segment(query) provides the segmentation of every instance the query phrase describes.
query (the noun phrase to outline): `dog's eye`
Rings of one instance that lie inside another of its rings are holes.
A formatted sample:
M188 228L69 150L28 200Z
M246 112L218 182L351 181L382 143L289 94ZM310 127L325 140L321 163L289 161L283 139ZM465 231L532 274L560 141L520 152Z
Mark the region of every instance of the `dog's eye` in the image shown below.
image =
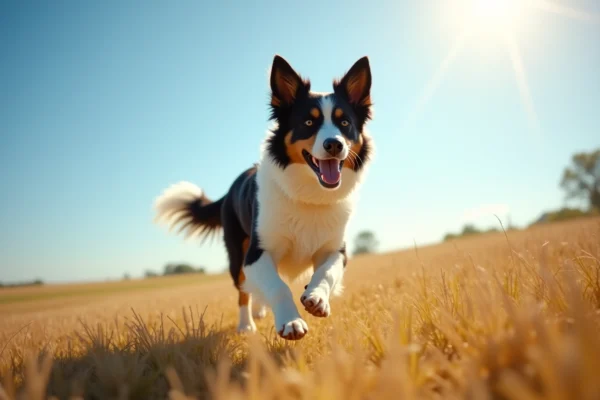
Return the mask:
M345 127L349 126L349 121L347 120L342 120L341 123L342 126Z
M307 126L311 126L313 125L313 121L309 119L310 120L307 120L303 123Z

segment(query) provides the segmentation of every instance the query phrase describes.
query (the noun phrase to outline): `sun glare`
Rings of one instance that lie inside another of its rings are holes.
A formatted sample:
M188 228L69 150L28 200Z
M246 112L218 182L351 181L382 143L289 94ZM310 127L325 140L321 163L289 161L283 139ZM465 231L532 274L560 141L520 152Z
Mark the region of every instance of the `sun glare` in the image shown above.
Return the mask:
M518 13L520 8L521 2L517 0L474 0L474 8L476 13L482 18L497 20L509 20L515 17Z
M511 62L522 103L532 125L533 131L538 131L540 127L532 95L528 85L526 68L520 53L518 44L519 40L520 28L528 25L527 17L536 12L545 12L580 21L600 25L600 13L587 11L575 8L555 0L446 0L438 10L443 25L449 24L456 34L449 52L426 85L418 99L414 109L409 115L408 122L421 112L445 77L446 73L456 58L460 56L463 48L473 42L485 46L492 43L491 49L498 49L494 42L499 40L506 50Z
M526 0L463 0L455 3L457 17L461 20L461 25L480 33L486 31L497 34L505 35L508 31L512 32L519 28L525 9L524 4Z

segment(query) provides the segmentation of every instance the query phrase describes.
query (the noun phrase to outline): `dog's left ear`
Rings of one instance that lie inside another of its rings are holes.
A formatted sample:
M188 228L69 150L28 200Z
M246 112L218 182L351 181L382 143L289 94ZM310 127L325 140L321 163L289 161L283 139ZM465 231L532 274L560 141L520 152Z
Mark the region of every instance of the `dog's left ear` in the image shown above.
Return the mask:
M340 81L334 81L333 87L335 92L344 95L353 106L368 106L370 105L371 73L369 60L367 56L358 59Z

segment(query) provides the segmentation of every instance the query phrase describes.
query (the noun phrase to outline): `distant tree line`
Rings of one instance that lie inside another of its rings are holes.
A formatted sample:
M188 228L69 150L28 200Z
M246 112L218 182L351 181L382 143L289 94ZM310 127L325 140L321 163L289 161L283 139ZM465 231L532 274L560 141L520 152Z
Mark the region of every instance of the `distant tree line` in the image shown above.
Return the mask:
M148 269L145 273L145 277L149 278L153 277L174 275L183 274L189 274L194 273L205 274L206 272L205 267L194 267L191 265L184 263L170 263L165 266L163 272L160 274L156 272Z
M457 233L448 233L445 235L443 240L446 241L464 237L489 233L499 232L499 228L480 229L476 228L473 224L465 224L461 232Z
M576 218L594 216L600 215L600 212L596 209L592 209L587 211L576 208L564 207L560 209L555 211L544 212L538 219L534 221L531 225L536 225L544 223L548 223L562 221Z
M562 221L577 218L593 216L600 216L600 148L590 152L583 152L575 153L571 159L571 165L564 169L560 183L560 187L565 191L566 195L565 200L582 199L588 204L586 208L563 207L557 210L543 212L530 226L544 223L548 223ZM470 224L464 226L462 232L456 233L449 233L444 236L444 241L466 236L495 232L499 231L498 227L485 230L481 230ZM510 225L508 229L515 229Z
M35 279L37 280L21 282L9 283L0 282L0 288L18 287L31 286L39 286L44 284L44 282L40 279Z

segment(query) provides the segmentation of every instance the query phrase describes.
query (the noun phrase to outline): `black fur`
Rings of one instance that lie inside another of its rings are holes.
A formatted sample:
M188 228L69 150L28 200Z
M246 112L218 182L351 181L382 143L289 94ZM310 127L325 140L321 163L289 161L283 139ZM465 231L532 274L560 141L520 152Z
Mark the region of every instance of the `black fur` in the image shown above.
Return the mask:
M256 196L257 189L256 178L256 166L245 171L234 181L224 200L221 212L221 217L223 221L224 240L229 258L229 270L235 285L239 288L239 279L241 269L247 256L244 252L244 241L249 238L250 242L249 249L254 249L252 254L255 254L256 241L254 231L254 223L258 207Z
M225 197L213 202L203 194L201 197L194 199L187 203L183 209L179 210L180 214L176 221L172 224L176 225L183 222L179 230L180 232L187 229L196 233L201 237L201 243L207 239L215 236L222 225L221 215L220 213Z
M258 237L254 231L250 239L250 243L245 259L244 265L251 265L258 261L258 260L262 255L264 251L260 247Z

